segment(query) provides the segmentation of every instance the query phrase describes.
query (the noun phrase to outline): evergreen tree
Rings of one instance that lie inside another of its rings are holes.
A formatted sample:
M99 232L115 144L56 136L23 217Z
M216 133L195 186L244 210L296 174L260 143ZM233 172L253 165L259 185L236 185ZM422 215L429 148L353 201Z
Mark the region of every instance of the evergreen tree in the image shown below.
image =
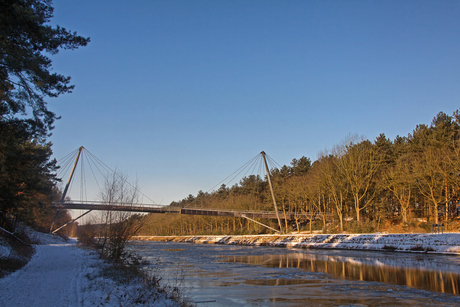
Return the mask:
M57 73L52 73L51 61L47 54L54 55L61 49L75 49L88 43L90 38L84 38L59 26L53 27L48 24L53 14L53 8L50 0L1 0L0 5L0 211L18 215L27 221L32 221L39 208L49 210L49 202L57 193L55 186L56 161L50 160L52 152L51 143L45 142L57 116L47 108L46 98L53 97L70 92L74 86L70 84L70 78Z
M75 49L88 43L89 39L77 35L59 26L53 27L47 24L53 15L53 8L50 0L2 0L0 4L0 120L9 121L20 118L28 124L27 128L34 133L33 137L45 137L48 131L53 128L52 124L57 117L53 112L49 111L45 101L45 97L55 97L72 90L74 86L70 84L70 77L55 73L51 73L51 61L44 53L55 54L61 49ZM33 116L28 119L23 119L30 107Z
M298 160L294 158L291 163L292 168L291 169L293 174L296 175L301 175L307 173L311 168L311 161L310 159L305 157L306 156L303 156Z
M0 211L17 215L24 220L32 222L34 220L33 213L36 208L49 209L50 203L57 194L55 187L56 180L55 173L57 168L55 160L50 160L52 154L51 143L47 143L43 144L36 140L30 138L26 138L21 128L17 129L10 123L5 123L0 121ZM18 126L21 126L19 121Z

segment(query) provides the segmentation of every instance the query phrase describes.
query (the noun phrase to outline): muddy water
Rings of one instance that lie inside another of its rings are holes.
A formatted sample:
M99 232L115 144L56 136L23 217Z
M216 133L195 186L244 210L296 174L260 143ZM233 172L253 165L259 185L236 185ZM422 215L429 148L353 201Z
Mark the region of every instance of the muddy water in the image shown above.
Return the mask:
M198 306L390 306L460 306L460 258L455 256L382 252L341 251L337 250L303 250L278 248L217 245L199 245L182 243L136 242L131 246L150 263L149 267L154 270L159 270L166 282L182 286Z

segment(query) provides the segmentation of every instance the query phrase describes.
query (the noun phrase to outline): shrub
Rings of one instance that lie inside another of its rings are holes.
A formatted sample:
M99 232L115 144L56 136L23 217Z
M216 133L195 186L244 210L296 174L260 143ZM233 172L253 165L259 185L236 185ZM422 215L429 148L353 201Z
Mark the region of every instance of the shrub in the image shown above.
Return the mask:
M370 221L358 222L353 220L345 225L344 225L345 230L352 233L371 233L375 231L376 226L374 221Z
M429 251L434 251L434 249L428 246L426 247L420 246L422 245L416 245L409 249L412 251L418 251L425 252L425 253Z
M90 230L86 230L82 231L79 231L77 237L78 242L83 245L91 247L95 247L96 246L96 242L95 235L94 231Z
M397 247L390 245L385 245L383 248L383 250L389 251L393 251L397 249Z

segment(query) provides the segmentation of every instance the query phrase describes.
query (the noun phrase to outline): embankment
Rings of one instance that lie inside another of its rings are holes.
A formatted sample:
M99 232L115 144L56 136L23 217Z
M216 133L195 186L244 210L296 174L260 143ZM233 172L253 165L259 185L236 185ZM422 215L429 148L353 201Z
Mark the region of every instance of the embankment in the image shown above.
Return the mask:
M138 236L134 238L135 240L169 242L177 242L201 244L218 244L279 247L300 248L333 249L362 250L387 251L412 252L437 253L450 254L460 254L460 233L446 233L444 234L301 234L279 235L247 235L231 236L229 235L215 236Z

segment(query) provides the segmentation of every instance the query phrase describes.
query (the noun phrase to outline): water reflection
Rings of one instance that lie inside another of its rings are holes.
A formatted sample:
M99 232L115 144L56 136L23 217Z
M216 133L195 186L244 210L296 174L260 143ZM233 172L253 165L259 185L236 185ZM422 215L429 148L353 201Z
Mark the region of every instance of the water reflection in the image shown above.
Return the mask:
M394 284L409 286L409 287L458 295L460 290L460 281L459 266L445 266L445 270L440 270L439 267L434 268L430 268L429 259L417 259L413 260L412 266L403 266L398 258L394 259L390 258L379 259L373 258L357 258L338 256L331 256L303 253L288 253L290 254L251 256L221 256L223 262L233 262L246 263L256 265L262 265L267 267L294 268L302 269L311 272L321 272L348 279L364 281L373 281Z
M264 286L285 286L296 285L315 284L325 284L329 283L329 281L319 280L315 280L295 279L258 279L254 280L246 280L244 283L246 284Z
M129 246L150 263L147 268L160 273L163 282L173 284L180 281L181 285L195 302L216 300L208 306L216 307L277 306L283 307L330 306L460 306L460 295L443 294L430 291L420 291L415 289L397 285L389 278L389 283L358 281L363 274L362 280L368 280L366 270L358 266L363 265L382 267L391 274L396 274L386 269L392 267L408 267L412 270L439 272L445 277L445 272L460 274L460 257L442 255L340 250L319 250L199 244L150 242L131 242ZM357 280L347 277L348 263L356 264L358 270L363 270L362 274L356 273ZM341 278L331 278L332 273L331 267L338 266L342 269L342 262L345 262L345 274L336 274ZM313 272L308 272L307 267L314 268ZM328 270L319 270L327 265ZM457 276L453 275L453 280L458 280ZM426 278L422 273L420 279Z

